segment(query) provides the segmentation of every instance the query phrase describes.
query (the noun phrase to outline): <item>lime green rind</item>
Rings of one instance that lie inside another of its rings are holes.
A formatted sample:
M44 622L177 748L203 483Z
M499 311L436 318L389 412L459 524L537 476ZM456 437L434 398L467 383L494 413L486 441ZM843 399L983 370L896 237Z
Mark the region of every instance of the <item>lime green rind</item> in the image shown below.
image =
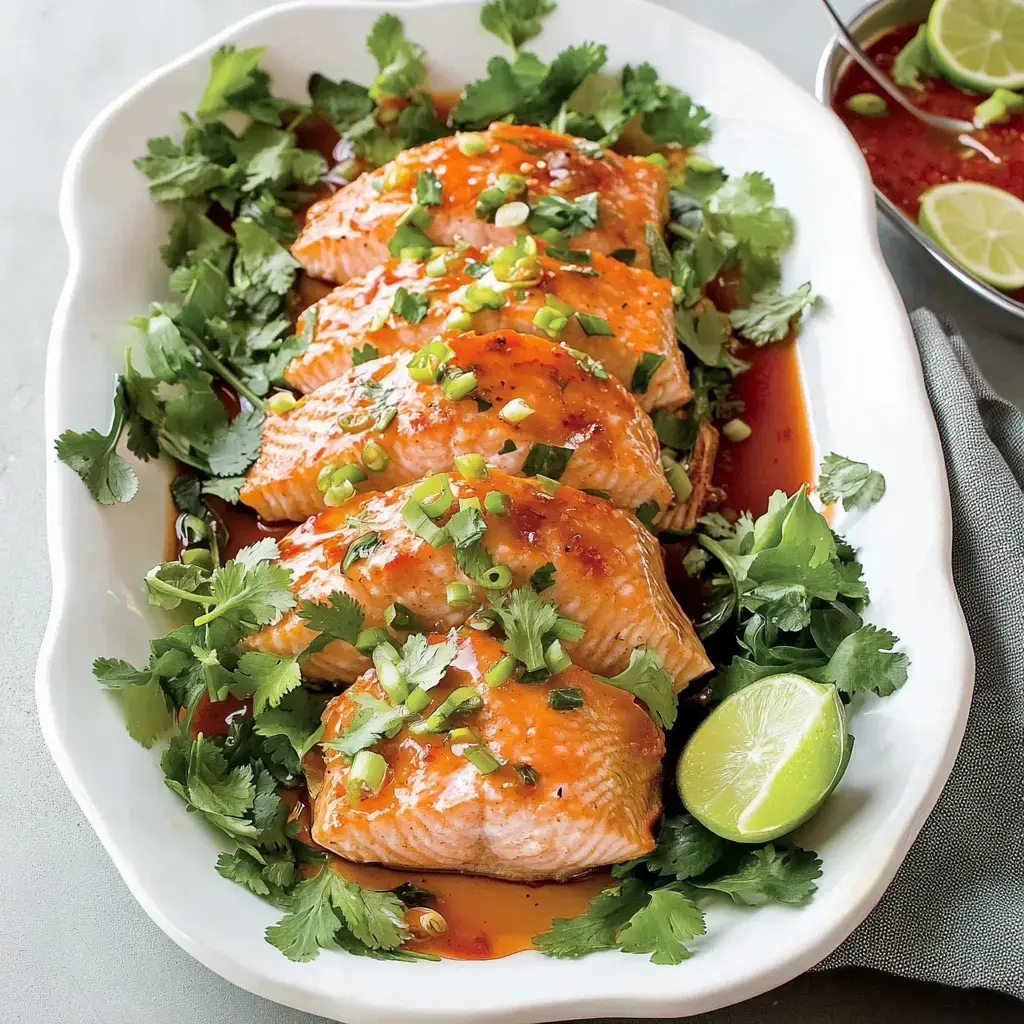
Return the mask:
M1024 202L1006 191L979 182L954 182L936 186L922 194L918 223L931 238L960 265L986 283L1005 291L1024 288Z
M928 47L942 75L956 84L981 93L991 93L998 87L1012 90L1024 88L1024 5L1014 0L935 0L929 13L926 32Z
M733 841L747 843L764 842L783 835L813 816L837 783L848 762L850 745L844 708L834 687L821 685L799 676L786 674L766 678L726 698L694 733L683 752L676 772L679 791L686 808L713 832Z

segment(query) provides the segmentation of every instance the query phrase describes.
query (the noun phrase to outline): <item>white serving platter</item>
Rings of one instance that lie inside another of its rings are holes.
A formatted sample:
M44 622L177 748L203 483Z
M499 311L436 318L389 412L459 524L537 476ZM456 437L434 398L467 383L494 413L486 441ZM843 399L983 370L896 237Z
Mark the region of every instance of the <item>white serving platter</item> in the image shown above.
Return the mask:
M819 893L805 908L771 906L752 911L715 904L693 958L676 967L654 966L641 956L605 952L576 962L551 960L532 952L490 962L393 963L328 952L311 964L292 964L262 938L278 912L213 871L220 844L163 785L157 752L141 749L125 733L119 709L91 678L90 663L98 654L144 660L148 639L167 628L145 599L140 577L163 556L168 466L140 465L141 492L129 505L101 509L73 473L50 456L46 467L53 606L37 669L37 697L44 736L65 779L136 898L159 926L193 956L227 979L267 998L350 1024L483 1021L515 1024L581 1017L687 1015L745 999L797 976L837 947L878 901L932 807L951 768L966 721L973 681L973 656L950 573L951 518L943 461L908 319L878 249L872 188L860 156L839 120L752 51L644 0L562 0L533 47L545 60L569 43L592 39L609 44L609 68L646 60L713 112L715 134L708 153L731 171L764 170L797 220L799 237L785 268L788 286L810 279L828 303L807 321L799 346L817 453L836 450L883 471L889 488L883 503L865 516L839 517L836 525L860 549L874 598L870 618L896 631L913 660L909 683L891 699L854 703L851 723L857 742L850 769L833 798L799 836L825 859ZM268 46L264 61L279 94L301 97L310 71L368 82L375 70L362 42L385 3L305 2L271 8L239 23L139 83L98 117L75 146L65 174L59 209L70 252L69 274L53 321L46 381L46 434L105 425L109 418L111 383L134 332L122 325L163 293L167 278L157 254L168 227L167 213L150 204L143 178L131 165L149 137L178 131L178 111L193 109L205 83L210 53L221 43ZM478 0L429 0L392 5L427 51L433 88L453 88L478 75L501 44L478 26Z

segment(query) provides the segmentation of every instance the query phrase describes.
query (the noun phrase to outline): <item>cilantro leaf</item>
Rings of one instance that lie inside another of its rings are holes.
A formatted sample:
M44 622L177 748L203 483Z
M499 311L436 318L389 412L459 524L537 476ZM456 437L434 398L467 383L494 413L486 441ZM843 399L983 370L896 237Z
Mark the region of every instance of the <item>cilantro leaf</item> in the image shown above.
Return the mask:
M685 945L687 941L705 933L704 917L700 908L691 898L670 887L651 891L649 903L634 914L618 937L620 948L627 952L652 954L651 963L677 965L692 954Z
M329 643L338 639L353 646L364 623L364 613L360 603L343 591L333 591L328 598L328 603L305 601L301 603L298 613L300 618L304 619L309 629L317 631L319 635L307 646L300 657L304 658L325 649Z
M480 22L482 27L496 36L517 52L524 42L536 37L541 31L541 19L556 8L556 4L551 0L490 0L481 9Z
M627 691L643 702L656 723L663 728L671 728L677 717L677 699L672 676L664 669L662 659L651 647L637 647L631 653L628 667L614 677L605 677L595 674L595 678L607 684Z
M787 296L776 290L764 291L754 294L750 307L734 310L730 316L732 327L738 335L758 346L784 339L789 333L793 319L801 316L804 311L816 301L808 281Z
M96 501L104 505L131 501L138 489L138 479L132 466L116 452L116 448L127 419L126 395L123 378L119 377L115 388L113 420L107 434L103 435L94 429L81 433L67 431L58 437L55 444L57 457L79 475Z
M826 670L827 677L842 692L850 696L866 690L881 696L891 695L906 682L909 659L905 654L891 651L899 639L890 631L868 624L847 635L839 644L829 660Z
M575 200L567 200L560 196L552 194L543 195L532 205L529 222L529 228L532 233L539 234L553 229L568 238L574 237L597 226L599 216L599 197L597 191L577 196Z
M246 476L240 475L209 479L203 482L202 489L202 494L210 494L220 498L230 504L237 504L240 497L240 491L246 480Z
M307 88L313 107L325 116L338 133L343 135L355 124L372 113L374 104L367 88L345 80L336 82L318 73L314 73L309 79Z
M198 116L213 117L228 107L227 97L247 87L252 82L252 73L256 68L265 48L257 47L238 51L233 45L226 45L218 48L210 59L210 77L196 110Z
M240 657L231 689L235 697L252 697L254 713L258 718L269 707L277 707L285 695L302 684L298 663L295 658L279 657L259 651L248 651Z
M352 361L354 367L379 357L379 352L377 348L367 341L361 346L354 347L352 351Z
M427 690L434 688L443 678L449 666L456 656L456 647L449 641L429 645L426 635L414 634L408 637L401 649L392 659L411 690L417 687Z
M442 200L442 182L433 170L429 169L418 172L416 183L416 201L423 206L435 206L440 204Z
M529 582L530 586L539 594L553 585L555 581L556 569L552 562L546 562L531 574Z
M736 903L754 906L770 901L800 905L807 902L817 889L814 880L821 876L821 861L814 852L796 847L780 851L770 842L762 848L753 850L739 861L733 869L713 876L695 879L690 883L700 888L725 893Z
M614 869L612 873L621 876L625 867L631 869L640 864L661 875L683 880L702 874L725 856L728 846L726 841L710 831L688 813L663 817L655 849L644 857Z
M157 739L169 732L174 720L169 702L158 678L151 669L139 671L130 664L119 659L97 658L92 665L93 674L100 683L114 693L122 707L128 732L138 742L148 750Z
M547 955L558 958L578 958L593 952L616 948L618 933L633 916L647 904L649 897L646 888L635 879L627 879L619 885L606 889L592 899L584 913L574 918L553 920L551 929L533 938L533 945Z
M403 917L404 905L394 893L369 890L345 880L326 863L317 875L299 884L292 895L288 912L281 921L267 929L266 940L279 949L291 960L303 962L315 959L321 948L328 948L342 938L342 929L358 944L372 950L395 949L410 936Z
M913 38L897 53L892 66L893 80L899 85L920 90L925 89L920 77L939 77L939 71L933 59L927 41L926 25L921 25Z
M240 414L210 437L207 460L211 473L219 477L231 477L244 473L259 454L264 420L263 413L255 410Z
M491 608L500 621L506 636L503 646L506 651L523 663L528 671L535 671L545 667L543 644L543 637L555 627L558 617L556 606L544 602L530 587L520 587L511 592L506 606L504 597L490 596Z
M381 544L381 538L379 533L373 531L362 535L351 542L348 547L342 562L342 571L346 572L356 561L366 557Z
M405 36L403 22L396 16L386 12L376 20L366 41L367 47L378 64L379 71L369 90L369 95L376 100L391 97L403 97L424 84L426 77L426 70L423 61L424 51L421 46L408 40Z
M216 864L216 870L225 878L244 886L257 895L266 896L270 894L270 889L262 875L263 865L247 852L238 849L232 853L221 853Z
M819 492L823 502L836 503L842 501L845 510L866 509L879 501L885 494L885 480L881 473L871 469L866 463L854 461L831 452L823 461L819 476Z
M338 739L322 742L322 747L341 752L351 760L359 752L373 746L382 738L401 725L401 723L413 713L403 704L393 707L382 701L377 701L372 705L364 706L354 716Z
M698 314L683 308L677 308L675 314L675 325L678 341L706 366L727 369L734 377L750 368L750 364L733 355L730 348L732 339L729 333L729 317L713 308L705 310Z
M312 699L302 686L291 690L284 695L277 706L269 708L256 716L254 723L255 732L261 736L268 737L281 736L285 737L300 760L316 743L322 733L321 716L324 709L323 702Z
M423 320L427 312L429 304L429 298L425 293L407 291L403 286L396 289L392 300L391 311L404 319L410 324L416 324Z

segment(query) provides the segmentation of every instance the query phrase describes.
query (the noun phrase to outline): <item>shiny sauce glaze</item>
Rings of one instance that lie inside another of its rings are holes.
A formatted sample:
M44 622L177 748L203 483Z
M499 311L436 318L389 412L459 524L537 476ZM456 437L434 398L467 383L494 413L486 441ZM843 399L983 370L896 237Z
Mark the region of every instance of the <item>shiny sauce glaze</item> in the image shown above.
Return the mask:
M598 871L568 882L517 883L455 873L417 872L353 863L331 856L332 867L348 879L369 888L390 889L406 882L435 893L429 905L443 916L448 926L444 934L415 939L408 948L453 959L496 959L532 948L532 937L549 929L553 919L576 917L585 910L590 900L614 881L609 871ZM746 403L743 418L754 428L750 439L735 445L723 438L713 482L727 492L727 508L761 513L775 488L791 491L812 478L812 450L794 338L781 343L740 353L752 368L735 381L735 395ZM228 535L221 558L231 558L240 548L266 537L283 538L296 524L265 522L244 506L228 504L213 496L206 499ZM232 722L251 714L251 703L231 699L213 704L203 697L192 718L191 734L225 735ZM320 119L309 119L298 130L301 145L321 150L330 161L339 136ZM299 828L298 838L311 846L309 796L304 788L281 791ZM300 273L295 290L293 317L327 293L333 286ZM681 720L695 723L704 712L697 697L681 702ZM708 291L722 309L732 305L727 281ZM167 557L179 556L179 540L171 529ZM443 117L447 109L445 97L435 101ZM692 605L692 595L679 595L685 606ZM314 760L306 769L318 770Z
M879 91L865 71L853 63L840 78L833 101L835 111L844 122L863 153L876 187L916 222L921 194L932 186L948 182L977 181L998 187L1024 199L1024 114L1011 114L1009 122L993 124L972 133L1001 160L997 164L933 131L891 101L888 115L880 117L859 116L846 108L845 103L854 94ZM975 108L984 98L938 78L921 77L923 89L904 90L917 107L928 112L972 121ZM890 75L895 57L917 32L919 23L897 27L874 41L867 49L875 63ZM1013 296L1024 301L1024 290L1017 291Z

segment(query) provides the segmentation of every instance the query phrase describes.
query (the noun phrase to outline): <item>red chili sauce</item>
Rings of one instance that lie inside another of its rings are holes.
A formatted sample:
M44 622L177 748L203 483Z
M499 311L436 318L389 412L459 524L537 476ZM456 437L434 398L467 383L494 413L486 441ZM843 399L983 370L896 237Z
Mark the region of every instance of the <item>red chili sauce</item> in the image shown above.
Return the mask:
M1024 114L1011 115L1010 121L976 130L973 135L1001 159L999 165L950 141L949 137L933 131L891 101L888 115L880 117L859 116L846 108L845 103L852 95L879 90L864 70L852 63L841 78L832 103L862 150L875 185L910 218L917 219L921 194L934 185L958 181L976 181L993 185L1024 199ZM914 105L927 112L972 121L975 108L984 98L938 78L922 77L923 90L904 89ZM880 37L867 48L874 62L889 75L896 55L918 31L917 23L896 28ZM1024 289L1010 294L1024 301Z

